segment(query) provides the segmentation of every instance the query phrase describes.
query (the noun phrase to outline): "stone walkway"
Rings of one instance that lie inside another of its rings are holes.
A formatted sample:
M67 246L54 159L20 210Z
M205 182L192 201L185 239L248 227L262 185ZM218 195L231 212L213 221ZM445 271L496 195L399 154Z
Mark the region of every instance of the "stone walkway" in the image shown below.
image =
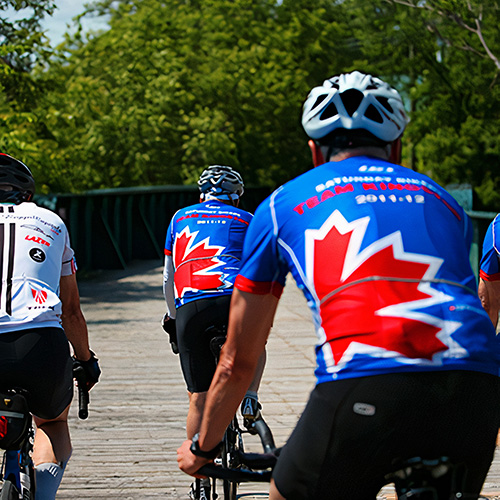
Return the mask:
M78 420L76 402L72 409L70 424L74 450L58 494L58 500L81 499L133 500L146 499L186 500L191 478L177 469L176 449L185 438L185 419L187 411L187 397L177 357L170 350L166 335L161 328L160 321L165 309L162 293L162 263L157 261L136 262L124 271L106 271L80 282L82 307L88 323L92 347L100 360L103 373L100 383L91 391L90 417L84 421ZM313 374L314 360L313 344L315 339L308 309L302 296L291 281L280 302L274 326L268 344L268 359L260 392L264 417L272 429L278 445L283 444L300 415L314 382ZM493 465L484 488L484 494L492 499L500 490L500 452ZM266 491L265 485L246 485L240 489L246 499L262 497L253 493ZM248 449L259 449L257 438L248 436ZM379 498L393 498L392 488L384 488Z

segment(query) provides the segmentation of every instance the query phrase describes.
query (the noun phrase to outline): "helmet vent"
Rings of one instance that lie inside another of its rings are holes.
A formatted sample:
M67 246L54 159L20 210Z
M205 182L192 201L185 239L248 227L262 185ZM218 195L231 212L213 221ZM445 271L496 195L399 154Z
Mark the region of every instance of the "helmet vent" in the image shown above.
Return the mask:
M394 109L392 107L389 103L387 98L382 96L376 96L377 101L385 107L390 113L394 113Z
M366 110L365 114L366 118L367 118L378 123L383 123L383 118L378 110L371 103Z
M326 99L327 95L328 94L323 94L318 97L311 109L312 110L316 108L318 106Z
M19 182L23 183L28 184L29 182L27 178L23 176L14 174L14 176Z
M363 93L356 89L349 89L344 92L340 94L341 99L348 114L351 118L358 108L364 97Z
M320 120L325 120L335 116L338 115L338 111L334 103L332 102L327 105L327 106L324 110L321 115Z

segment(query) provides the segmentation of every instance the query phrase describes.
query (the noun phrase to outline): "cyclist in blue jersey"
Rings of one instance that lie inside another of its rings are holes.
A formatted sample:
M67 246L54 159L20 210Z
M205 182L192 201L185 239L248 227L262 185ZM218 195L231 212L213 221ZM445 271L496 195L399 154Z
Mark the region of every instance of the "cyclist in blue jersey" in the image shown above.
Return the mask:
M483 247L482 256L480 264L480 277L478 291L480 299L492 322L496 328L498 324L498 317L500 309L500 217L498 214L488 227L483 243Z
M179 468L193 475L221 441L225 427L242 396L266 341L287 274L291 273L310 305L317 334L316 359L317 384L298 423L278 459L270 489L270 499L375 499L395 461L414 457L433 458L445 456L468 467L463 493L478 496L493 457L500 419L499 388L500 347L492 325L479 300L475 278L469 262L469 249L472 239L470 220L454 199L430 178L399 165L402 135L408 121L399 93L381 79L355 71L328 79L311 91L304 104L302 120L316 167L277 189L256 211L246 237L242 262L231 304L228 338L210 390L199 435L195 441L185 441L178 451ZM251 333L253 341L250 347L246 340Z
M33 414L36 427L33 456L36 478L36 500L54 500L71 452L71 444L67 419L73 392L72 360L68 340L72 345L74 357L86 373L88 390L98 381L100 373L97 359L90 349L86 322L81 310L76 275L76 263L66 227L58 215L33 203L35 183L31 172L26 165L6 154L0 155L0 390L15 389L25 389L29 410Z
M206 329L213 326L227 329L230 301L235 279L239 272L244 239L253 215L237 206L244 191L244 184L241 175L229 166L214 165L207 168L199 177L200 203L181 209L174 214L167 232L165 247L164 290L168 311L163 320L164 329L169 333L173 350L179 352L182 371L187 385L189 404L186 429L189 440L198 432L207 392L215 370L214 357L209 347L212 335ZM241 406L245 424L249 426L252 421L261 417L257 391L265 364L265 352L260 359L255 379L249 387Z

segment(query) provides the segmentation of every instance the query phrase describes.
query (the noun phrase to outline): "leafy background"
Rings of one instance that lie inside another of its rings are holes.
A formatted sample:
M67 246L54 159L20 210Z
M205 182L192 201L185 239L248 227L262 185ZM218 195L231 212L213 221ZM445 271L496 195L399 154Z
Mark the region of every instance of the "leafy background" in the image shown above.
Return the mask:
M312 166L305 136L300 125L300 109L309 89L332 75L356 69L378 75L397 87L404 97L411 119L404 137L404 165L427 174L442 184L469 183L475 188L477 208L497 210L500 203L499 135L500 7L497 1L429 0L281 0L103 0L88 4L85 15L74 20L74 28L57 47L51 47L41 28L40 20L52 14L57 6L50 0L0 0L0 149L26 162L33 169L41 193L81 192L91 189L193 183L203 168L214 163L228 163L241 171L247 184L274 187ZM89 16L103 16L110 21L108 30L85 33L80 24ZM17 9L24 17L16 21L9 20L6 9Z

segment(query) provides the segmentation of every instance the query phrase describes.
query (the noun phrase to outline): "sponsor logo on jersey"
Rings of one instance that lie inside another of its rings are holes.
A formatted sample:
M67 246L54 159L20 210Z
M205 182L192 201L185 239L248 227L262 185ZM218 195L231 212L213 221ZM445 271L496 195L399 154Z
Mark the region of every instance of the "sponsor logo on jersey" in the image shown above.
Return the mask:
M47 238L51 239L51 240L55 239L53 237L42 230L42 229L35 225L29 224L24 224L20 226L28 229L32 231L38 232L42 234Z
M34 248L30 249L29 254L32 260L38 263L41 263L45 261L46 257L45 253L40 249L38 248Z
M51 244L40 237L38 236L26 235L25 240L29 241L50 247L51 245Z
M31 289L32 295L35 301L39 304L43 304L47 299L47 292L43 290L36 290L32 288Z

